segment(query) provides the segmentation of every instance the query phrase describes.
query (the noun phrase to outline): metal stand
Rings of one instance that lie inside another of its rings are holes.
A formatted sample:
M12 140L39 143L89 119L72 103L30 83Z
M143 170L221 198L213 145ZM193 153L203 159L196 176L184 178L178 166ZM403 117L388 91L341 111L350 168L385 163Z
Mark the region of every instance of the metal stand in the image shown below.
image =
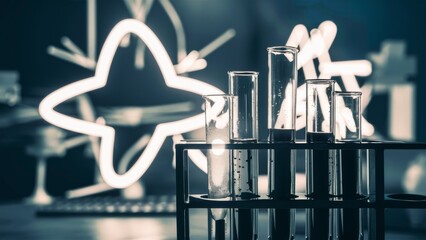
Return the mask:
M426 200L418 199L408 200L400 200L393 198L391 194L385 194L384 189L384 153L386 150L419 149L426 149L426 143L362 142L364 143L347 143L343 144L335 143L263 143L225 144L223 148L230 149L264 149L262 150L274 149L341 149L345 150L362 149L370 150L370 157L368 173L368 182L369 194L368 198L357 200L314 200L308 199L303 195L299 194L297 198L286 200L275 200L265 196L260 196L259 198L247 200L219 200L209 199L202 195L194 195L189 193L189 175L187 150L194 149L212 149L213 144L197 143L188 143L176 144L176 189L177 193L176 197L177 209L177 239L181 240L186 239L190 239L189 216L189 209L194 208L241 208L254 209L267 208L286 209L325 208L329 209L334 208L354 208L359 209L363 208L371 210L369 220L371 224L369 232L370 239L384 240L385 236L385 229L384 224L386 208L411 208L426 209Z

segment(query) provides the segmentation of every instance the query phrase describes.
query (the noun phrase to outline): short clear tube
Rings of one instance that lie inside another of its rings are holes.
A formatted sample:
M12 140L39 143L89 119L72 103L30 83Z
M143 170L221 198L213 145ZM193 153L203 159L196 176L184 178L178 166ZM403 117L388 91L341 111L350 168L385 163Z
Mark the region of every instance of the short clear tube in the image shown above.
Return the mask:
M336 150L335 162L332 182L333 184L333 195L336 199L355 200L363 198L361 185L362 173L361 150L357 149ZM335 119L334 129L335 137L335 142L343 144L348 143L362 143L361 126L361 92L334 92L335 109L334 113ZM342 239L355 240L364 239L362 216L362 209L349 209L334 209L333 218L333 239L338 240Z
M333 111L334 105L334 101L333 97L335 81L333 80L311 79L313 80L307 80L306 91L306 141L309 143L334 143L334 137L333 130L334 118ZM333 160L333 150L321 149L306 150L306 158L305 165L307 188L307 197L317 200L325 200L329 199L331 191L331 184ZM332 218L329 209L319 208L306 209L306 240L319 239L329 239L332 231L331 227Z

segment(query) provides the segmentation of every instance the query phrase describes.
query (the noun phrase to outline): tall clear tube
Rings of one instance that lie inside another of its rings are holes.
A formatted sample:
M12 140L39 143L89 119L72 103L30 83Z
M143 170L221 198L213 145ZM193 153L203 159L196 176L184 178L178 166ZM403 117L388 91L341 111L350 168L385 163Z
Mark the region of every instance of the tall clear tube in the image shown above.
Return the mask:
M312 80L307 80L306 91L306 139L308 143L334 143L334 138L333 132L334 120L333 109L334 105L333 94L335 81L329 80L314 79ZM325 149L315 150L306 150L306 165L305 167L307 179L307 196L312 199L319 200L324 200L329 199L331 191L331 182L330 184L333 161L333 151ZM321 239L329 239L332 231L330 221L332 221L330 214L330 210L323 208L306 209L306 240Z
M268 65L269 69L268 78L268 121L269 141L272 143L287 142L295 142L295 134L296 104L297 75L297 48L285 46L268 47ZM289 199L294 197L295 191L295 155L293 151L289 150L276 149L269 152L269 162L268 166L269 184L269 196L274 199ZM269 239L277 240L294 239L295 229L295 209L269 209Z
M335 118L334 130L336 143L361 143L362 139L361 134L361 92L335 92L334 96L335 106L334 114ZM362 172L361 153L359 149L353 150L337 150L335 161L333 183L333 194L337 199L352 200L356 200L362 198L361 186ZM347 208L343 209L335 209L333 216L333 239L338 240L357 240L364 239L362 219L362 210L354 208Z
M229 80L229 93L233 95L233 105L231 142L236 143L253 143L257 142L258 136L258 121L257 96L258 92L257 88L258 76L258 72L244 71L232 71L228 72ZM232 151L232 195L234 199L247 199L256 198L258 191L257 187L258 183L258 152L254 150L237 149ZM233 209L233 226L234 232L232 236L236 240L254 240L258 239L257 222L257 209Z
M230 126L231 109L233 97L230 95L208 95L204 96L205 101L205 117L206 143L216 144L213 148L207 151L208 183L208 198L217 199L228 199L230 194L230 166L229 152L223 148L223 144L229 143L230 138L231 124ZM211 229L211 234L216 240L225 239L227 229L225 219L227 215L227 209L210 209L210 215L214 221L214 225Z

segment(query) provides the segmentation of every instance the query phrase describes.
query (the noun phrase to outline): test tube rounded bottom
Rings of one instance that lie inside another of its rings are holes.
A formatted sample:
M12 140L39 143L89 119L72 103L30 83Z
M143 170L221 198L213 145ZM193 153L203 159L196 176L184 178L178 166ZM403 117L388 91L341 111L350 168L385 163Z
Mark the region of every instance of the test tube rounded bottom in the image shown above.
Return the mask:
M229 218L227 214L228 209L208 209L208 239L211 240L221 240L230 239L229 228L230 227L227 227L229 220ZM224 212L225 216L221 219L216 218L213 214L218 214L217 210L218 211Z

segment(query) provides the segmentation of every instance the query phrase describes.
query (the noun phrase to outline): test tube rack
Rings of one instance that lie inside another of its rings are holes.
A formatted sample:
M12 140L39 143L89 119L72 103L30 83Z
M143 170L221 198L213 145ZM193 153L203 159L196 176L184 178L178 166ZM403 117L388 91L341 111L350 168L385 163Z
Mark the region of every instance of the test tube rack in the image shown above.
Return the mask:
M385 175L384 171L385 155L385 151L394 150L426 150L426 143L381 142L343 143L269 143L264 142L252 143L233 143L216 146L213 144L191 142L175 144L176 156L176 198L177 210L176 214L177 226L177 240L190 239L189 209L198 208L204 209L213 208L232 208L265 209L272 208L281 209L332 208L346 208L369 209L369 220L370 224L369 228L369 238L379 240L385 239L385 209L396 208L426 209L426 197L417 196L417 199L396 199L390 194L385 194ZM361 149L368 151L368 183L369 193L366 199L354 200L314 200L306 198L303 194L298 194L297 198L286 200L277 200L271 199L267 196L261 196L255 199L245 200L221 200L209 199L202 195L189 194L189 179L188 150L206 150L214 148L221 147L227 149L240 149L263 150L284 149L307 150L311 149L315 150L334 149L350 150Z

